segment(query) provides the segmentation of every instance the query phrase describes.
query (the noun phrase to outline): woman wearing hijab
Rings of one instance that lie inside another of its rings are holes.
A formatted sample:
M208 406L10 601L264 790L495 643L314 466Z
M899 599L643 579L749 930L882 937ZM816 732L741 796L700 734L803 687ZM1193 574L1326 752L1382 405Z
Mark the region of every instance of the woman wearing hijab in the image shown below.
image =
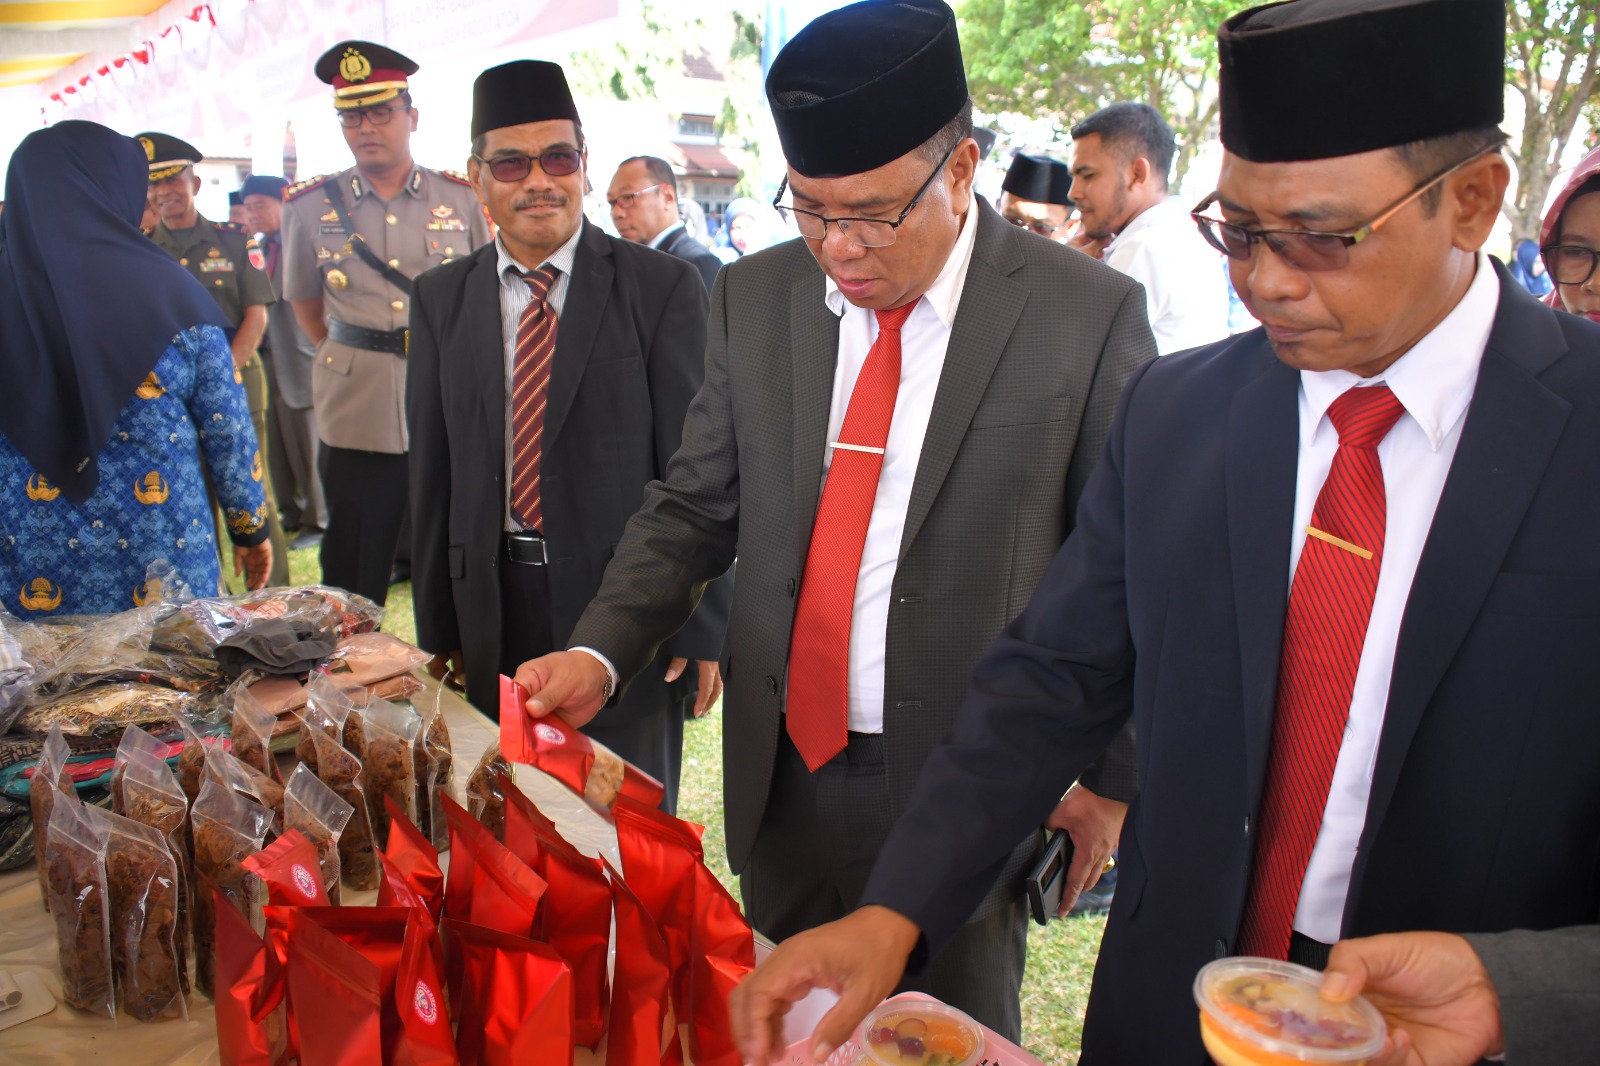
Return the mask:
M1542 296L1552 291L1553 285L1541 261L1538 243L1525 237L1516 244L1510 269L1513 276L1527 291L1536 296Z
M1546 303L1600 323L1600 149L1596 149L1581 161L1549 209L1542 224L1540 238L1541 253L1547 271L1555 285L1555 290L1544 298Z
M733 254L725 257L725 261L731 261L748 253L760 250L763 246L759 239L759 234L762 205L755 200L747 197L740 197L730 202L724 213L724 223L728 237L728 246Z
M252 589L264 585L270 564L260 454L216 303L183 267L142 235L138 227L148 184L147 156L138 143L92 122L69 121L29 134L11 157L0 224L0 596L11 613L28 618L116 612L138 606L147 599L146 568L161 559L198 595L219 589L218 553L201 462L205 463L226 516L235 562Z

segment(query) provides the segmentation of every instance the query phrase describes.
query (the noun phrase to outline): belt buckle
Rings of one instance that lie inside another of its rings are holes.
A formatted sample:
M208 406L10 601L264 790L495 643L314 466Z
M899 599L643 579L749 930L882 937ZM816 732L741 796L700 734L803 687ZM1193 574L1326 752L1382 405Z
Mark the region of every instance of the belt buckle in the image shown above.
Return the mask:
M543 566L548 564L548 543L542 535L528 531L528 532L507 533L508 554L513 562L523 565L536 565ZM513 544L524 550L537 548L538 558L520 558L520 553L512 550Z

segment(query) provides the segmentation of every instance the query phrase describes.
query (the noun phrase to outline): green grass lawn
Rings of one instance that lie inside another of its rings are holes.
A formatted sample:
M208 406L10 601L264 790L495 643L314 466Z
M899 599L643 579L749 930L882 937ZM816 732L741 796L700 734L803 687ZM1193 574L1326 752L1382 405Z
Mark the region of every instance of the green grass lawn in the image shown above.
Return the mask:
M1083 1015L1094 963L1104 925L1104 918L1075 918L1030 929L1028 967L1022 993L1023 1045L1029 1052L1052 1066L1076 1063ZM708 865L737 897L737 885L727 863L722 817L721 704L706 717L686 724L679 807L679 815L706 827L704 843ZM383 629L411 643L415 637L410 583L390 588ZM315 584L321 575L316 550L308 549L291 553L290 570L294 584Z

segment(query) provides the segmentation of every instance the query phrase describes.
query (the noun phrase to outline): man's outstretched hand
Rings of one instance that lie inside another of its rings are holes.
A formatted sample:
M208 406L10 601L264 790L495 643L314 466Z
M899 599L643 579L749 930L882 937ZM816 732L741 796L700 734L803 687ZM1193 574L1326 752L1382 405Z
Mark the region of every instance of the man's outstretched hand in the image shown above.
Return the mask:
M603 706L609 678L606 668L595 656L582 651L565 651L553 653L524 663L516 670L515 679L530 695L525 708L535 720L555 712L573 727L581 727L591 721Z

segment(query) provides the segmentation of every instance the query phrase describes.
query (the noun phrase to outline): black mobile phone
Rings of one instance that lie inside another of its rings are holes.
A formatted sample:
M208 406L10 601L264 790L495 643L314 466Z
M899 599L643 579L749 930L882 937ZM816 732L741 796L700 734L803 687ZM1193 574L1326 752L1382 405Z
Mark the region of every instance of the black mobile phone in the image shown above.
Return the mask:
M1045 925L1056 916L1061 903L1066 882L1066 875L1074 853L1074 847L1069 834L1064 830L1057 829L1050 837L1039 860L1031 871L1025 883L1033 918L1037 924Z

